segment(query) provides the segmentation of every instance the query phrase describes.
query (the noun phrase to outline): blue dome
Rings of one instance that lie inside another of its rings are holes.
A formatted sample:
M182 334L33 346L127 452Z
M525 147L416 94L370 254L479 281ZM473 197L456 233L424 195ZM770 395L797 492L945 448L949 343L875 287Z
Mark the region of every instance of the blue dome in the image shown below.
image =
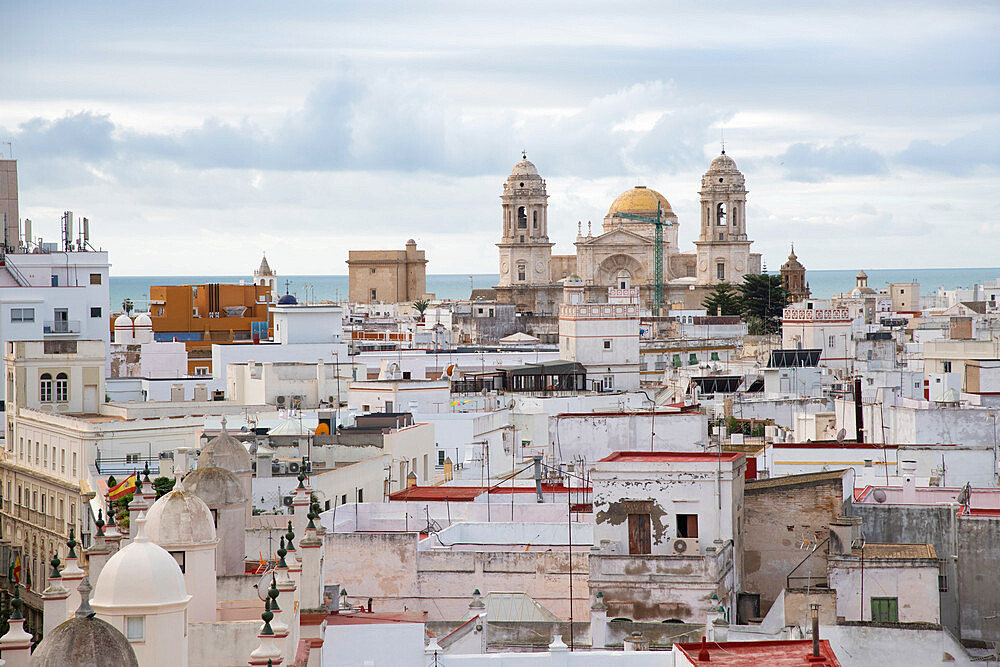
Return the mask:
M278 305L293 305L297 304L297 299L292 294L286 294L281 296L277 302Z

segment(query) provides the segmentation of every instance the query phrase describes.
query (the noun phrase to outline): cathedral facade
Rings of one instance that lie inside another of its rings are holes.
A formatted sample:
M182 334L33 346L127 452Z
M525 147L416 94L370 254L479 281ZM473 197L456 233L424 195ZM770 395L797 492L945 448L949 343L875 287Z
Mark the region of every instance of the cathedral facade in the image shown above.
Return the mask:
M659 217L663 222L662 247L663 311L675 303L697 309L712 285L722 282L739 283L745 274L761 272L761 254L751 253L746 224L746 181L733 160L724 152L712 161L701 182L700 230L695 252L682 252L678 244L678 219L665 196L644 186L636 186L616 197L595 234L589 222L585 233L579 222L573 255L554 255L548 235L547 186L534 165L523 156L504 184L501 199L503 231L499 245L500 281L494 289L499 300L516 303L519 311L545 315L557 314L562 298L562 280L577 275L584 283L587 302L606 301L609 289L637 289L641 306L652 310L655 298L655 227L650 220Z

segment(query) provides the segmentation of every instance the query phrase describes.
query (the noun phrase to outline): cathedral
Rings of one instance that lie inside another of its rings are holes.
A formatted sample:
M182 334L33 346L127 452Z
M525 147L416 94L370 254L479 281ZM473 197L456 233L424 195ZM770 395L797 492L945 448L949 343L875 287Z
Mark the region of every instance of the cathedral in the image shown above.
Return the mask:
M562 299L562 280L574 275L583 280L587 302L605 302L609 289L637 290L641 306L653 310L655 298L655 226L650 220L662 219L662 311L678 303L687 308L697 308L713 285L722 282L739 283L747 273L761 273L761 254L749 252L752 241L747 237L745 179L733 159L723 152L713 160L702 178L700 194L701 232L694 252L682 252L678 245L678 218L662 193L639 185L618 196L605 215L601 229L594 231L588 221L586 232L578 223L575 255L552 255L553 243L549 241L546 182L524 154L502 187L502 237L498 244L500 281L494 289L499 301L516 303L518 311L544 315L556 314Z

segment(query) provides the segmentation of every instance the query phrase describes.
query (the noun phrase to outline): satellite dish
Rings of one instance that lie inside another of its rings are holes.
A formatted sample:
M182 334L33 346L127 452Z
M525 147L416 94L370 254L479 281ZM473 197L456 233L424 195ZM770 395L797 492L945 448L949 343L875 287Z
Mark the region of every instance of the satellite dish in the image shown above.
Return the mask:
M838 443L843 443L846 437L846 430L842 428L837 432L836 439Z
M270 587L270 582L274 569L266 570L261 577L258 583L253 586L257 589L257 595L263 602L267 596L267 592Z
M887 497L885 491L881 489L875 489L873 493L873 497L877 503L884 503Z

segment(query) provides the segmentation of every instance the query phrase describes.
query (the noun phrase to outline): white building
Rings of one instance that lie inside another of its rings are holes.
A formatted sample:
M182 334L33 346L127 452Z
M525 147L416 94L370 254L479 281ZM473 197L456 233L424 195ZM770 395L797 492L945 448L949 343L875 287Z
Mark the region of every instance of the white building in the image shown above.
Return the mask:
M639 321L638 288L624 289L609 289L609 304L584 303L584 284L579 278L571 277L564 281L564 303L560 305L559 318L560 359L581 363L587 370L588 388L599 390L634 390L639 388Z
M784 308L782 318L782 347L786 349L821 349L820 365L841 369L847 368L853 358L852 323L853 319L847 309L816 309Z

